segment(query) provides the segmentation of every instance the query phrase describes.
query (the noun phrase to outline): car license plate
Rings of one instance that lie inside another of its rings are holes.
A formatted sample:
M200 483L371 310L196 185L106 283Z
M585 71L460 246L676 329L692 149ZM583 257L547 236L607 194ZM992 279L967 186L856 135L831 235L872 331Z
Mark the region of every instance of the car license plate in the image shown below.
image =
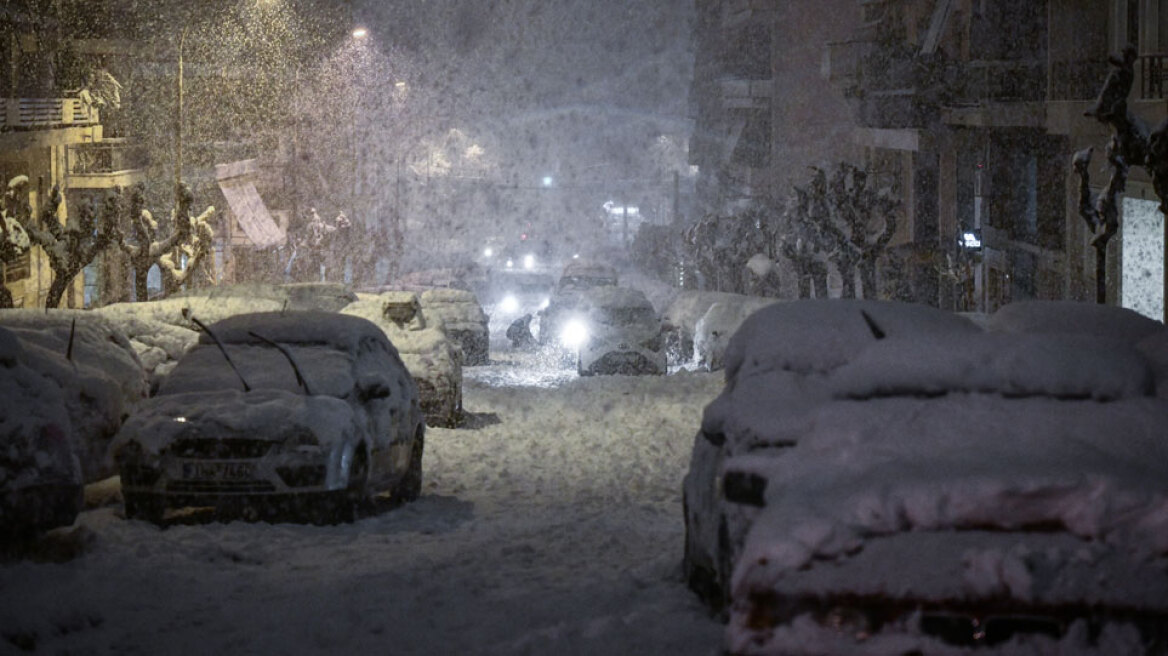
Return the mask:
M223 481L250 480L255 479L255 463L225 462L183 462L182 467L182 478L186 480Z

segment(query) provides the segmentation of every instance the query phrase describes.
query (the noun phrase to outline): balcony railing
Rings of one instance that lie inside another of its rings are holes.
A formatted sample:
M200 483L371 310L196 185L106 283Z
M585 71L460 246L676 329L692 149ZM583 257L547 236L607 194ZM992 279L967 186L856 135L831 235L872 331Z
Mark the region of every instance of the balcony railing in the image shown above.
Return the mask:
M143 169L148 163L147 153L141 145L123 138L108 138L99 142L71 145L66 148L68 172L70 176L106 176Z
M94 125L100 122L97 108L81 102L80 98L0 98L0 130L25 130L75 126L85 126Z

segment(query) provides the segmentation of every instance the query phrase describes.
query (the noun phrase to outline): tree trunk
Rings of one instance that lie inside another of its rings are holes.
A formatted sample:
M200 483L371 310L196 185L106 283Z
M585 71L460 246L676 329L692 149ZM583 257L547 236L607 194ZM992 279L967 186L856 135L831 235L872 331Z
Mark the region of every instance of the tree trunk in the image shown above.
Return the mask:
M1107 244L1107 240L1098 240L1095 245L1096 253L1095 281L1096 283L1096 304L1107 304L1107 271L1106 267L1107 263L1107 253L1106 255Z
M840 258L837 262L842 279L841 298L851 299L856 298L855 274L856 266L854 262L849 258Z
M875 260L866 258L859 266L862 298L867 299L873 299L877 298L876 282L876 264Z
M72 270L60 272L54 272L53 279L47 294L46 301L46 308L58 308L65 292L67 291L72 281L76 276L78 271Z
M144 302L148 300L148 275L149 269L136 265L133 267L134 277L134 292L135 296L134 300L137 302Z
M821 262L813 262L809 267L811 275L815 298L829 298L828 287L828 268L826 264Z

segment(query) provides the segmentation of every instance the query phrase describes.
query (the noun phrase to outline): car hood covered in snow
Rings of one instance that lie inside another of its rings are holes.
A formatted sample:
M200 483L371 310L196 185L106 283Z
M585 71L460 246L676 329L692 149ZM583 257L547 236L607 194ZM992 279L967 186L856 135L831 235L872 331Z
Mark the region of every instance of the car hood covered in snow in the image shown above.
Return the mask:
M281 440L308 430L324 446L352 439L358 430L354 410L344 401L330 396L316 395L312 396L282 390L260 389L247 392L231 390L179 393L156 397L146 402L123 426L112 446L114 452L129 441L135 440L149 453L158 454L177 438L239 438Z

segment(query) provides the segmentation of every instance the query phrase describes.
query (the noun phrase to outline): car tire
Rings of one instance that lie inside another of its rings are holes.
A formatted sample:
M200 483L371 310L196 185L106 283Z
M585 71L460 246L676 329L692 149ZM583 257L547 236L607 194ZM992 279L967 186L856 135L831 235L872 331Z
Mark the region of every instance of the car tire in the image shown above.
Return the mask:
M422 466L424 447L424 428L419 426L411 451L411 456L408 468L396 487L392 496L396 500L404 503L414 501L421 495L423 473Z
M162 525L165 512L165 500L156 495L132 493L124 493L124 512L127 519L143 520L158 525Z

